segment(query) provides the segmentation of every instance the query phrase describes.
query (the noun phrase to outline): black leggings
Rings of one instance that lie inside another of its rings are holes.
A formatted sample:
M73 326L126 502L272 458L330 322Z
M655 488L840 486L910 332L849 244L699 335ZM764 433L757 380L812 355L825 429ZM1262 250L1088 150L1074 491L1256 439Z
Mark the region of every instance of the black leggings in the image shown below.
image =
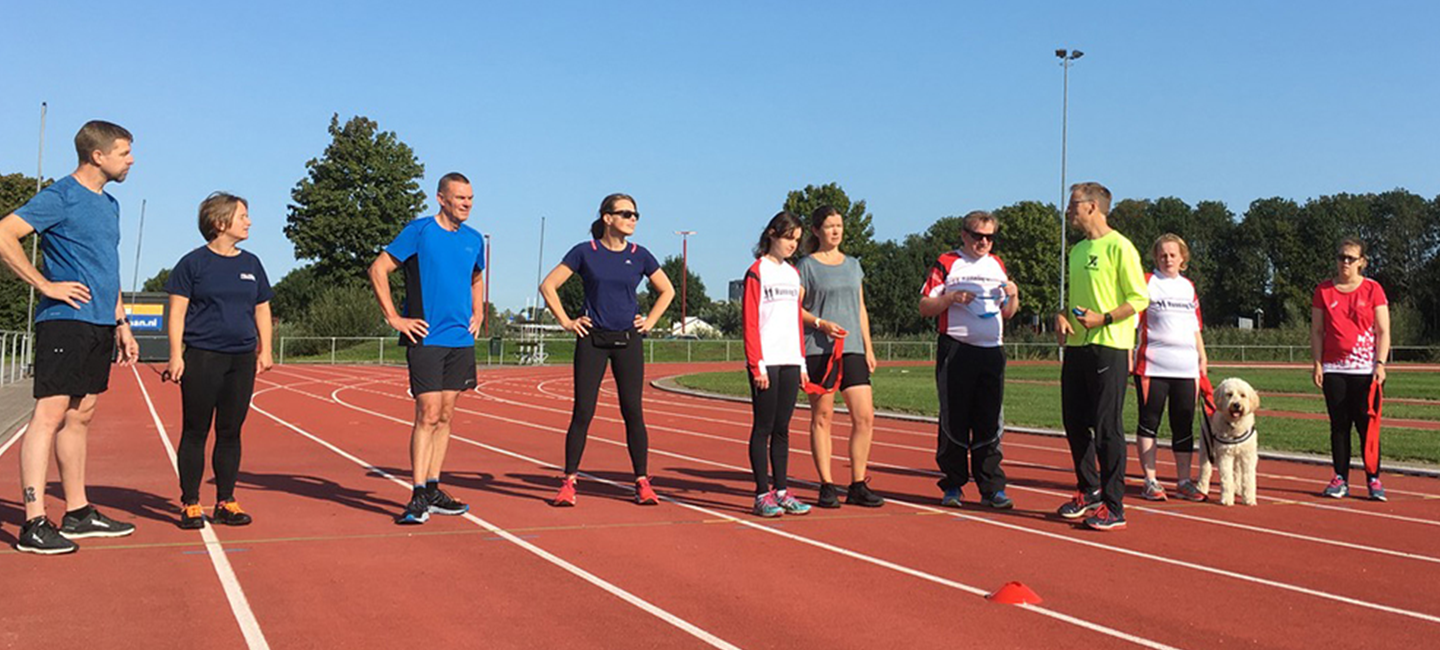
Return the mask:
M232 500L241 458L241 429L247 416L255 382L256 356L254 352L230 354L192 348L184 350L184 371L181 382L183 412L182 421L182 434L177 455L178 459L182 504L199 503L199 491L205 468L205 449L213 418L216 439L212 457L218 502Z
M1357 431L1363 449L1368 436L1369 423L1368 406L1372 375L1324 373L1322 386L1330 421L1333 469L1337 475L1348 478L1352 456L1351 437L1351 427Z
M1169 403L1169 422L1172 438L1172 451L1179 453L1190 453L1194 451L1193 426L1197 400L1197 379L1148 377L1136 375L1135 380L1138 408L1138 418L1137 437L1156 438L1167 399Z
M753 422L749 445L749 453L757 494L764 494L771 488L767 481L767 442L768 448L769 467L773 472L773 487L777 490L787 489L788 449L788 431L797 398L800 379L800 366L772 366L766 369L770 387L762 391L751 380L751 390Z
M577 337L573 366L575 390L572 417L566 436L565 475L577 474L586 441L589 426L595 414L600 386L607 364L611 364L612 372L617 388L621 413L625 423L627 443L634 473L638 477L647 475L648 437L643 419L642 396L644 381L643 339L632 335L624 348L596 348L594 336Z

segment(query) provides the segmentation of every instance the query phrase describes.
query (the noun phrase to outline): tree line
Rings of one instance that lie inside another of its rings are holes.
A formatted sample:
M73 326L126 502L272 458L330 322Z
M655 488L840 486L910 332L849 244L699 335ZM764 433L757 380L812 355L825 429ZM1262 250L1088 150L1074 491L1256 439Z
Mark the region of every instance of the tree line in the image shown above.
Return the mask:
M1369 245L1367 274L1382 283L1391 301L1398 345L1440 341L1440 196L1428 199L1400 188L1381 193L1327 195L1302 201L1279 197L1257 199L1239 216L1219 201L1202 201L1192 206L1179 198L1125 199L1114 204L1109 222L1139 247L1148 266L1150 245L1158 235L1172 231L1187 240L1193 254L1187 275L1197 284L1207 326L1234 326L1240 318L1258 318L1261 327L1304 325L1314 285L1334 274L1334 244L1344 236L1357 236ZM334 114L328 127L332 140L321 155L306 162L306 175L293 187L284 230L302 264L276 283L272 308L285 335L372 336L389 334L370 297L365 270L381 246L427 209L423 166L408 145L367 117L357 116L343 122ZM915 306L924 274L942 252L959 246L960 216L971 209L989 209L997 217L999 238L995 249L1021 291L1022 309L1010 329L1045 329L1058 306L1061 213L1053 203L1022 201L1000 207L968 206L936 219L925 230L896 239L876 241L873 216L864 200L852 200L837 183L792 190L777 206L805 217L822 204L838 208L846 224L843 251L858 258L866 274L865 292L874 335L888 337L922 336L934 330L932 321L920 317ZM701 278L690 271L685 309L731 336L739 335L740 307L723 298L712 301ZM25 290L23 283L7 272L0 280L0 329L25 329ZM8 214L34 194L34 179L18 174L0 175L0 214ZM545 320L543 310L498 313L491 305L492 334L510 320ZM583 290L577 277L561 286L561 300L572 314L582 310ZM678 286L683 262L671 256L661 265ZM146 282L146 290L162 288L167 268ZM681 307L677 299L666 314L666 321L679 322ZM641 295L642 309L655 297L652 287ZM1083 236L1072 229L1068 241L1077 241Z

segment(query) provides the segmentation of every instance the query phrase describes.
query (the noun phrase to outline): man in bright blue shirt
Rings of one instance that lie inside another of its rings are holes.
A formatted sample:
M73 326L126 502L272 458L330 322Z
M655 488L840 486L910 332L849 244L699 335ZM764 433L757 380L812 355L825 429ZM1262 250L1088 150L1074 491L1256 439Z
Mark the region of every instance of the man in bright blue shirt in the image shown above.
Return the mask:
M138 358L138 345L130 331L120 296L119 257L119 203L103 189L107 183L124 181L133 162L131 133L110 122L90 121L74 137L79 163L78 168L0 221L0 257L18 277L35 287L43 296L36 314L34 396L37 402L21 446L21 480L26 519L15 547L22 552L50 555L72 553L78 548L73 539L92 537L117 537L132 534L135 526L105 517L88 502L85 486L86 439L99 394L108 388L110 365L119 349L119 360L128 366ZM43 499L50 455L56 455L68 509L58 530L46 517ZM45 272L39 272L27 256L19 241L34 232L41 233Z
M474 343L484 320L484 243L482 235L466 224L473 202L473 188L466 177L453 171L440 179L436 197L441 209L436 216L412 220L378 257L369 269L370 281L386 321L401 334L401 343L406 345L411 391L418 405L410 447L414 487L412 498L395 523L417 525L426 521L430 513L460 515L469 508L439 488L440 469L448 446L450 424L459 392L476 386ZM388 274L403 268L406 286L404 313L397 312L390 295Z

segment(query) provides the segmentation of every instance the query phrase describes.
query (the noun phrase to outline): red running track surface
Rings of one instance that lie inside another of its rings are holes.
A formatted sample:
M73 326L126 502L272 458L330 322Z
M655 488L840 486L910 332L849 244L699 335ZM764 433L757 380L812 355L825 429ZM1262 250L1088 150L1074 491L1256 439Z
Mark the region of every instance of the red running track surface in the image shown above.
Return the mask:
M77 555L44 559L9 551L24 513L18 501L0 498L0 647L96 647L96 630L115 647L539 647L947 648L1160 647L1429 647L1440 626L1440 480L1386 475L1389 503L1319 498L1327 468L1262 460L1259 507L1127 500L1128 531L1101 534L1076 528L1051 514L1072 492L1074 477L1063 439L1008 433L1004 447L1014 512L983 510L972 487L961 510L938 508L932 425L880 419L871 456L872 486L891 502L876 511L850 507L775 521L751 517L747 405L646 390L651 473L665 504L650 508L633 505L622 423L608 382L586 451L578 508L554 509L544 502L556 490L570 405L570 370L564 367L482 370L478 390L460 397L445 467L446 489L472 505L471 517L434 517L423 527L397 527L391 522L408 496L408 440L413 404L406 396L403 368L287 365L261 377L248 423L238 499L257 519L250 527L211 529L216 543L175 527L176 477L167 448L179 442L179 391L144 370L117 369L90 433L90 500L140 530L128 539L84 540ZM791 480L802 499L814 498L807 414L802 405L791 427ZM1000 605L982 597L1009 581L1025 582L1045 599L1039 606ZM842 414L835 425L835 476L847 476L848 420ZM649 378L731 367L717 364L655 365ZM0 482L14 485L15 460L4 458ZM54 518L63 507L55 480L47 503ZM1174 472L1162 458L1161 479Z

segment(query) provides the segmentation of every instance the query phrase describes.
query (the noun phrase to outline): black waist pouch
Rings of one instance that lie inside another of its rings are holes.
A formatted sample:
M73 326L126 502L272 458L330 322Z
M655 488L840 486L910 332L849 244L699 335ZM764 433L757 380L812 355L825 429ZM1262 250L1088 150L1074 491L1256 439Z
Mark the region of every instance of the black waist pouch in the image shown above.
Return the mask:
M590 334L594 347L604 349L615 349L628 347L636 334L635 330L622 330L618 331L606 330L593 330Z

